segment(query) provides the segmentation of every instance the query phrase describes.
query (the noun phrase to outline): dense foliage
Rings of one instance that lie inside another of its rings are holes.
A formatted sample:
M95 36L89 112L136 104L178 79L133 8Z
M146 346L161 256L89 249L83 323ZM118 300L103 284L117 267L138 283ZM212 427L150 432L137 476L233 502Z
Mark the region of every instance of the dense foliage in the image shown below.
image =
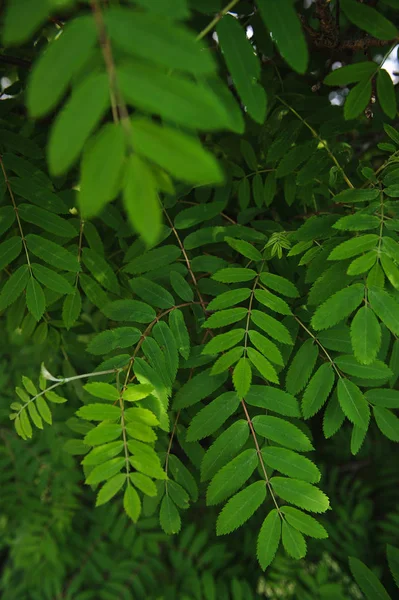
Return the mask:
M2 22L0 130L0 191L1 447L0 545L3 563L0 585L3 600L228 599L385 599L397 597L399 581L399 477L395 456L399 433L399 151L396 90L385 65L397 45L398 0L232 1L224 7L219 0L9 0Z

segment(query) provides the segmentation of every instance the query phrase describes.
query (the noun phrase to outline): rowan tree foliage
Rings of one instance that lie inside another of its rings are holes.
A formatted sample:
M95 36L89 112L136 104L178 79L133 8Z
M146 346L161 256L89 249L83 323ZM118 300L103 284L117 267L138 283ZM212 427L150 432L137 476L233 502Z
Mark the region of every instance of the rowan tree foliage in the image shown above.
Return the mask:
M2 14L0 149L1 480L0 521L3 566L0 584L3 600L130 600L353 599L384 600L397 597L399 581L399 482L395 443L399 441L399 137L396 88L386 68L398 45L399 0L267 0L222 2L214 0L9 0Z

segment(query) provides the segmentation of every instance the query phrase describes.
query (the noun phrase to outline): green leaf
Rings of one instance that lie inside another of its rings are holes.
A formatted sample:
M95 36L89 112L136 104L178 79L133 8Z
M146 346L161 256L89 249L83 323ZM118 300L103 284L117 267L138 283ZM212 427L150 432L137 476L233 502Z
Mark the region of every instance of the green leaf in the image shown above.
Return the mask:
M97 307L101 309L109 303L109 299L108 295L104 292L103 288L99 285L90 277L84 273L80 273L79 277L79 281L81 285L82 289L90 301Z
M252 194L254 199L255 205L259 208L263 207L264 199L264 193L263 189L264 189L262 177L259 173L256 173L252 180Z
M378 406L389 408L399 408L399 391L391 389L381 388L374 388L366 391L365 396L367 401Z
M342 0L342 9L349 20L361 29L375 37L382 40L390 40L398 35L398 32L395 26L390 21L374 8L364 4L360 4L354 0Z
M399 135L395 128L388 124L385 124L383 125L385 133L397 144L399 144Z
M86 483L92 485L109 479L119 472L125 463L125 457L116 457L118 458L113 458L99 465L95 466L86 479Z
M70 222L63 218L49 211L30 204L20 204L18 207L18 211L20 218L24 221L38 226L44 230L60 237L64 237L73 238L77 236L77 232Z
M160 285L144 277L138 277L129 281L129 284L134 293L150 305L165 309L172 308L175 304L173 296L164 288Z
M141 336L141 333L139 329L131 327L122 327L111 330L105 330L95 336L89 343L86 350L91 354L98 355L106 354L118 348L126 348L132 346L138 342Z
M372 309L381 320L395 335L399 335L399 305L392 297L389 293L374 286L369 288L368 293L368 298Z
M380 194L380 190L376 188L374 189L358 189L350 188L341 192L335 196L335 201L339 203L345 203L370 202L376 199Z
M326 439L332 437L340 428L344 422L345 416L340 406L336 392L334 392L329 401L325 410L323 420L323 432Z
M209 311L225 309L240 303L245 300L248 299L251 294L251 290L248 288L241 288L239 289L231 290L220 294L217 296L208 304L207 309Z
M176 341L171 329L165 322L161 321L154 325L152 332L154 338L162 349L164 357L166 369L171 382L174 382L177 374L179 363L178 349Z
M392 373L388 366L379 360L375 360L367 365L359 363L355 357L351 355L341 355L334 359L335 364L345 373L366 379L389 379L392 375Z
M263 0L258 0L257 2L261 16L274 41L276 42L278 49L281 55L294 70L303 74L306 70L308 62L308 51L303 30L292 0L282 0L277 4Z
M222 535L230 533L245 523L257 510L266 498L266 483L263 481L257 481L236 494L229 500L220 513L217 520L216 529L216 535Z
M302 452L312 451L313 447L308 437L296 426L289 422L277 417L266 415L261 415L253 418L252 420L254 428L257 434L267 439L278 443L288 448Z
M154 390L153 386L150 384L137 384L135 385L129 385L123 393L123 399L126 401L133 402L141 400L149 396Z
M358 559L353 557L349 557L349 567L356 582L368 600L390 600L390 597L376 575L365 565Z
M94 20L89 16L75 18L64 26L61 35L56 37L34 64L27 91L27 106L30 113L35 118L43 116L56 106L66 91L73 77L90 57L95 47L97 39L96 29Z
M171 473L176 482L184 488L189 494L194 503L198 500L198 489L196 481L190 472L180 460L174 455L170 455L169 460L169 465Z
M119 187L125 151L125 135L122 126L108 122L91 140L84 152L81 165L81 173L80 192L78 196L78 200L83 218L89 218L100 213L106 204L116 196ZM98 169L100 163L102 168Z
M62 316L65 327L68 329L72 327L79 317L81 312L82 306L82 301L81 296L77 288L74 293L67 295L63 303Z
M218 216L225 206L225 201L216 202L210 202L206 204L201 204L184 209L178 213L174 220L175 229L187 229Z
M284 344L292 345L292 340L289 331L282 323L278 321L274 318L258 310L252 310L251 315L251 319L255 325L259 327L264 331L271 337Z
M351 335L351 339L354 355L359 362L368 365L374 361L381 346L381 328L373 312L367 305L359 309L352 321L350 331Z
M162 468L160 462L158 455L148 446L137 441L134 441L135 446L133 446L133 442L131 439L128 443L129 450L134 451L134 456L130 458L130 462L135 469L153 478L163 480L167 479L165 472ZM146 450L142 450L138 451L136 447L138 443L141 444L141 448L144 446Z
M215 391L225 382L227 375L223 373L223 374L216 376L210 376L210 370L208 369L196 375L187 381L178 391L175 397L173 407L175 410L179 410L195 404L207 397Z
M135 423L142 423L151 427L159 425L159 421L155 415L151 410L144 408L135 408L125 408L124 413L126 421Z
M27 244L28 250L36 256L51 265L61 270L65 270L77 273L80 271L80 266L76 256L58 244L34 234L28 234L25 239Z
M236 267L238 268L227 268L219 270L212 275L212 279L224 283L230 283L245 282L253 280L257 274L253 269Z
M327 329L338 323L347 317L357 308L364 298L364 286L361 284L354 284L337 292L333 295L320 306L316 310L312 318L312 327L316 330L320 330Z
M33 401L32 401L28 403L27 407L29 414L29 415L33 422L35 426L41 429L43 429L43 425L42 420Z
M107 383L97 382L90 382L84 385L84 389L91 395L98 398L111 401L115 401L119 400L120 395L118 391L115 386Z
M20 423L22 431L27 438L32 438L33 433L31 424L26 410L23 410L20 414Z
M148 245L152 245L157 242L160 234L162 222L158 195L155 178L149 166L135 154L129 157L126 170L125 184L123 194L125 209L134 228L142 237Z
M176 295L186 302L192 302L194 299L194 293L192 289L188 283L181 274L176 271L172 271L170 274L170 279L171 285Z
M176 534L180 531L181 525L181 521L180 516L175 504L167 493L162 500L160 510L160 524L164 532L169 535Z
M397 290L399 290L399 269L389 257L383 254L380 259L383 270L389 281L393 287Z
M233 383L236 390L239 398L244 398L249 390L251 384L252 376L252 372L250 362L247 357L242 357L238 362L234 369L233 374Z
M43 22L47 19L49 11L49 6L47 0L14 0L8 4L5 13L4 24L3 43L6 45L12 45L21 44L27 41L34 33Z
M21 237L15 236L0 244L0 270L1 270L8 266L12 261L18 257L22 250L22 242Z
M309 483L299 480L281 477L273 477L270 482L275 493L286 501L306 510L317 513L325 512L329 507L329 502L327 496L320 490Z
M116 321L132 321L142 323L148 323L154 320L156 316L154 309L150 306L140 301L125 299L127 300L117 300L106 305L101 311L110 319Z
M263 377L268 381L279 384L278 376L275 369L271 363L260 353L252 348L247 348L247 353L248 357L251 362Z
M182 251L176 246L170 245L166 245L159 248L155 248L146 252L131 260L125 268L127 272L135 275L139 275L162 267L163 268L178 259Z
M264 272L260 274L260 281L266 286L283 295L293 298L299 297L299 292L293 283L287 279L278 275L273 274L268 272Z
M56 292L63 294L71 294L74 292L74 288L70 284L65 278L54 271L42 265L33 263L31 264L33 273L36 279L46 287Z
M265 463L267 465L273 469L278 470L281 474L285 475L313 483L317 483L321 479L321 474L319 470L313 462L307 458L291 450L284 448L268 446L262 449L262 456Z
M36 321L40 320L45 310L45 297L42 289L39 283L32 277L30 277L26 290L26 301L28 309Z
M372 249L375 248L379 240L379 236L375 234L365 234L343 242L334 248L328 257L328 260L340 260L347 259Z
M314 518L307 514L297 509L290 506L282 506L281 510L287 522L293 527L302 533L311 537L319 539L324 539L328 537L328 534L324 527Z
M178 350L182 357L187 360L190 354L190 340L188 331L185 322L183 313L179 308L170 312L169 317L169 326L174 337L177 345Z
M243 256L253 261L258 261L262 260L262 256L260 252L250 243L244 240L240 240L227 236L226 235L225 240L229 246L238 252Z
M109 95L108 78L106 73L93 73L74 88L72 95L56 118L52 128L48 145L48 159L50 172L54 175L60 175L67 171L75 162L79 156L85 143L103 116L109 105Z
M228 369L240 359L244 351L244 347L240 346L232 349L228 351L219 357L214 364L211 370L211 375L213 376L222 373Z
M377 259L377 253L373 250L359 257L351 262L347 270L347 274L351 276L362 274L368 271L372 268L375 263Z
M370 416L370 410L367 402L357 385L348 379L340 378L337 386L338 400L342 410L347 418L354 424L363 429L367 429Z
M87 465L94 466L102 463L118 455L123 451L124 445L123 441L118 441L114 442L99 445L91 450L85 457L82 462L83 465ZM124 476L126 480L126 473Z
M260 289L254 291L255 299L265 306L276 312L280 313L284 315L292 315L292 311L286 302L274 294L273 294L267 290L258 290Z
M232 392L227 392L212 401L207 406L200 410L192 420L187 431L186 441L191 442L199 440L209 436L222 426L227 419L235 412L239 404L239 399L236 393Z
M175 123L188 129L205 130L232 129L231 117L220 97L208 86L172 71L166 72L147 63L135 62L131 61L127 64L122 65L117 68L118 83L127 102L147 113L153 113L162 117L167 121ZM143 119L133 121L133 134L135 134L135 123L145 123ZM158 127L152 130L155 132L162 129ZM162 96L158 93L162 88ZM189 139L186 135L181 139Z
M264 202L267 207L271 205L274 199L277 190L277 186L275 173L274 171L267 174L264 184Z
M83 263L97 281L106 289L112 292L119 293L119 284L116 276L113 270L106 260L92 249L88 248L84 248L82 252L82 257Z
M377 69L377 67L375 63L371 61L361 62L344 66L332 71L325 77L324 82L325 84L333 86L344 86L352 83L356 83L374 75Z
M282 522L282 541L284 548L288 555L298 560L302 558L306 555L306 544L305 540L303 536L298 530L294 528L284 519Z
M396 115L397 109L397 105L394 85L392 80L388 72L384 69L379 69L377 76L377 94L381 107L388 117L394 119Z
M106 503L115 496L122 487L126 480L126 474L117 474L106 482L102 487L97 496L96 502L96 506L102 505Z
M248 178L244 177L240 182L238 188L237 193L239 205L241 210L243 211L248 208L250 201L250 193L251 195L250 184Z
M141 511L141 502L139 496L133 486L129 485L126 488L124 495L123 503L126 514L132 519L132 521L136 523L140 515Z
M248 333L251 342L263 356L275 364L281 366L285 365L284 364L283 358L279 349L276 344L268 339L264 336L258 332L254 330L249 330Z
M372 93L372 84L371 79L365 79L356 84L349 93L346 99L344 107L344 116L346 120L354 119L360 115L367 107L370 101Z
M0 208L0 235L6 232L11 226L14 222L16 218L16 214L12 206L5 206ZM4 159L5 158L3 155L3 162L5 162Z
M350 446L352 455L356 455L359 451L364 441L367 431L366 429L363 429L356 425L354 425L352 430L351 441Z
M183 509L189 508L190 498L188 494L182 486L173 481L168 481L167 486L167 490L170 497L175 504L179 507Z
M246 37L245 32L237 19L230 15L226 15L219 22L216 29L220 45L222 49L223 55L235 86L243 104L252 118L259 123L263 123L265 117L266 107L266 95L264 90L258 82L260 74L260 62L253 49L252 45Z
M133 485L139 489L145 494L152 497L157 495L157 488L154 482L150 478L145 475L141 473L136 472L130 474L130 478ZM170 485L171 481L169 484Z
M215 71L215 63L210 52L206 49L196 40L194 35L185 27L159 15L145 12L132 11L125 8L115 8L107 10L104 20L113 45L123 52L164 66L169 69L186 71L198 75L208 75Z
M86 435L83 442L89 445L94 446L108 442L110 442L121 436L122 432L122 428L120 424L102 423L89 431ZM100 405L101 407L107 405Z
M386 408L379 406L373 406L373 413L378 427L383 434L390 440L395 442L399 442L399 418L392 412Z
M281 519L277 510L278 509L272 509L262 524L257 541L257 555L260 566L264 570L271 564L277 551L280 542L281 534Z
M258 457L255 449L249 449L242 452L221 469L218 472L211 481L208 487L206 497L206 502L208 506L218 504L228 498L246 482L252 474L258 463Z
M207 450L201 462L201 481L205 481L211 478L225 465L233 458L246 442L249 436L249 430L247 422L243 420L238 420L221 434Z
M399 550L395 547L387 543L387 557L390 570L397 586L399 587Z
M304 342L295 355L287 372L286 379L286 390L291 394L296 395L305 387L314 369L318 355L318 347L311 338Z
M271 386L256 385L252 385L249 392L246 397L246 403L258 407L273 411L285 416L296 417L300 417L300 412L298 403L294 396L278 388L275 388Z
M112 420L120 418L121 414L120 407L106 404L94 403L82 407L75 413L82 419L98 421L107 420Z
M376 217L372 215L363 214L359 213L348 215L340 218L333 226L333 228L346 231L360 231L379 228L380 224L380 220Z
M234 308L222 310L210 316L201 327L208 328L215 328L224 327L228 325L232 324L241 320L247 315L249 309L242 307L237 307L239 308Z
M308 419L318 412L325 403L330 393L335 380L335 373L330 363L325 363L319 367L307 386L302 399L302 410L304 418Z
M203 185L223 182L224 178L223 173L215 157L203 148L198 140L179 131L166 126L161 126L149 120L136 118L132 121L133 135L133 146L138 154L150 160L171 174L175 178L190 183Z

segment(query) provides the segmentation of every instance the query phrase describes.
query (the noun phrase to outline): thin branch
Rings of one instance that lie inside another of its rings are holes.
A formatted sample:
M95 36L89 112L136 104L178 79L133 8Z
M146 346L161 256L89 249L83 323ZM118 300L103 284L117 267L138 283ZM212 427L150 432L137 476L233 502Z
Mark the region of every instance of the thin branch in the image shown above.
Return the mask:
M195 288L202 308L206 316L207 314L206 306L199 289L197 280L192 269L190 261L180 237L169 216L164 207L163 211L166 217L175 236L183 255L189 272Z
M236 4L238 4L239 0L231 0L210 22L197 36L197 41L198 41L204 38L217 24Z
M25 239L18 211L18 209L12 189L7 175L1 155L0 156L0 163L3 174L5 181L13 206L15 212L16 218L22 241L30 273L32 274L32 270L28 250Z
M107 34L103 15L99 4L97 0L92 0L91 5L100 43L108 77L113 119L115 123L121 122L127 138L130 147L132 143L132 129L126 104L119 89L116 72L110 40Z

